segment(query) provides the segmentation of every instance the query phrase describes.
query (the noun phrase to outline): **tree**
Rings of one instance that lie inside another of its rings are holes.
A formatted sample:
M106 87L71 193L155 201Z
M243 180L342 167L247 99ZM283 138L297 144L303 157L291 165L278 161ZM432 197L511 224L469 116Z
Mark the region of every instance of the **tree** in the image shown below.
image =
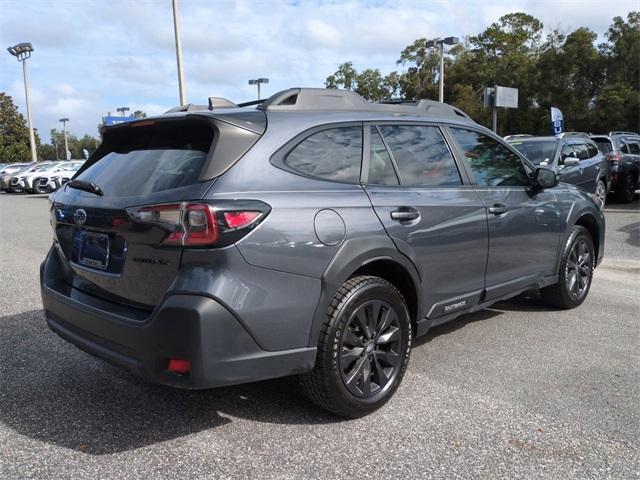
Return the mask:
M356 85L357 72L353 67L352 61L349 61L339 65L338 70L328 77L325 82L325 86L328 88L339 88L341 87L347 90L354 90Z
M0 161L4 163L23 162L31 160L30 147L29 131L25 119L13 102L13 98L0 91ZM36 145L39 141L36 135Z
M146 118L147 116L147 115L144 111L138 110L137 110L133 112L132 116L135 118L141 119L142 118Z

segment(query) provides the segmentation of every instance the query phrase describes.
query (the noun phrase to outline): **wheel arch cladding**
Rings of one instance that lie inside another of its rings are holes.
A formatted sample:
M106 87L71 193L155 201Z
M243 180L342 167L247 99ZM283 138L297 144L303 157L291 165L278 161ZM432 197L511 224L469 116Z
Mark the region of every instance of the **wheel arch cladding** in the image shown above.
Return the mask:
M575 224L583 227L587 229L591 236L595 251L596 258L599 258L600 244L600 236L599 227L597 221L593 215L589 213L584 213L576 220Z
M344 242L325 270L322 276L322 291L317 305L309 338L309 346L317 345L321 328L331 301L342 284L350 278L356 275L375 275L392 283L401 293L405 298L414 330L422 309L421 280L417 269L412 262L398 251L389 237L385 236L353 239Z

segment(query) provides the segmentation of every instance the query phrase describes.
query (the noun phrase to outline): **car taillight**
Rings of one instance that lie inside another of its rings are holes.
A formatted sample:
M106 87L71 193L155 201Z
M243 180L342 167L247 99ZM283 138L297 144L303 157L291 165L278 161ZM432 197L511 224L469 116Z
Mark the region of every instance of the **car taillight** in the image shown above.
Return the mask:
M225 201L218 205L205 203L185 202L169 204L150 205L128 208L127 212L135 223L154 225L166 231L166 235L161 244L168 246L186 246L190 247L209 246L225 246L237 241L254 228L271 209L261 202L239 202L237 206Z
M607 160L612 164L617 164L622 162L622 155L618 153L607 154Z

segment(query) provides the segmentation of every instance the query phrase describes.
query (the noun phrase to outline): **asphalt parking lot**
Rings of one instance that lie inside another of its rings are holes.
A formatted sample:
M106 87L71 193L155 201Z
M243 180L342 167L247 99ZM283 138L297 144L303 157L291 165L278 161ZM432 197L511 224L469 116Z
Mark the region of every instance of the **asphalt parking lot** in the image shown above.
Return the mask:
M0 195L0 478L40 478L347 478L640 478L640 203L609 205L606 210L607 228L605 262L597 269L590 294L584 305L574 311L556 311L540 305L533 296L524 296L435 329L418 341L402 386L387 407L359 421L340 421L313 406L297 391L295 380L287 379L208 391L189 392L151 385L82 352L58 338L45 325L39 296L38 269L51 241L46 195Z

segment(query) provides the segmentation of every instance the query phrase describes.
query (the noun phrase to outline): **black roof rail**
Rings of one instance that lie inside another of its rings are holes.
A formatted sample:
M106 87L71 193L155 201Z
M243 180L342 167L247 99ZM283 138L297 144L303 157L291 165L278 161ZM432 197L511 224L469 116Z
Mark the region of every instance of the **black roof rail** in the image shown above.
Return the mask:
M185 105L181 105L173 108L163 113L166 114L184 112L192 112L199 111L208 110L208 105L187 104Z
M622 131L612 131L608 134L609 136L616 135L640 135L640 134L636 132Z
M405 100L375 103L369 102L355 92L347 90L316 88L291 88L277 93L260 103L257 109L273 111L373 111L404 114L462 118L472 120L466 113L454 106L432 100L423 99L419 100Z

